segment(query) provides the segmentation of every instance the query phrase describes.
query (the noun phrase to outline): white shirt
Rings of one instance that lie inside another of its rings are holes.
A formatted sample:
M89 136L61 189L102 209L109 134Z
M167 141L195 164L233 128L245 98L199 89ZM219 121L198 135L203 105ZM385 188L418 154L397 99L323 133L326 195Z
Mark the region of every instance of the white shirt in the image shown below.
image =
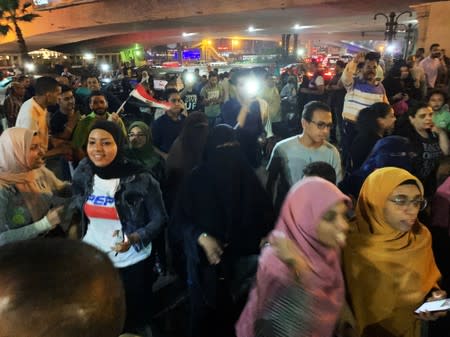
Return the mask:
M35 100L34 98L30 98L30 99L24 102L21 107L18 114L15 126L30 129L38 132L43 146L46 152L48 148L48 130L47 113L47 109L43 109Z
M441 64L440 60L437 58L432 58L429 56L420 62L419 66L422 67L426 75L427 80L427 84L429 88L434 88L438 75L438 70Z
M116 209L114 196L119 185L120 179L103 179L94 174L94 184L93 191L84 205L84 210L89 220L89 224L85 235L83 241L106 253L117 268L121 268L133 265L145 259L150 256L152 249L151 243L146 247L138 252L132 245L127 252L120 253L116 253L113 249L116 243L123 242L126 238Z

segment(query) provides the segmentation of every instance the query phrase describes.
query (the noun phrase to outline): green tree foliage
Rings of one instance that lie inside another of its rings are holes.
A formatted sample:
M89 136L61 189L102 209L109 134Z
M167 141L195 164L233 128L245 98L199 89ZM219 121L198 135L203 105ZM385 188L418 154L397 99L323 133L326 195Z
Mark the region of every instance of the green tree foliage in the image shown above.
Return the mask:
M22 58L25 61L30 59L28 53L28 49L21 29L18 23L25 22L31 22L41 15L31 13L32 9L32 4L29 2L24 3L21 5L19 0L0 0L0 34L5 35L10 31L14 32L16 36Z

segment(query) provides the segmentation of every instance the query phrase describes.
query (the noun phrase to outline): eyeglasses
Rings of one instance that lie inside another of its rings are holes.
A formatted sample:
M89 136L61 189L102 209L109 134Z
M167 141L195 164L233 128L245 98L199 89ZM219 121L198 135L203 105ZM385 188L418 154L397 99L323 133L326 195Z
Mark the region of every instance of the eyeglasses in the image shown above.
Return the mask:
M146 135L142 133L136 133L138 134L133 133L129 133L128 136L130 138L136 137L139 138L145 137Z
M388 199L388 200L394 203L398 206L403 208L407 208L408 206L412 204L415 208L417 208L421 211L425 209L427 205L427 200L421 197L419 198L409 199L407 196L403 195L398 195Z
M331 129L333 125L333 123L327 123L320 121L318 122L314 121L310 121L310 123L312 123L316 125L319 130L322 130L326 128Z

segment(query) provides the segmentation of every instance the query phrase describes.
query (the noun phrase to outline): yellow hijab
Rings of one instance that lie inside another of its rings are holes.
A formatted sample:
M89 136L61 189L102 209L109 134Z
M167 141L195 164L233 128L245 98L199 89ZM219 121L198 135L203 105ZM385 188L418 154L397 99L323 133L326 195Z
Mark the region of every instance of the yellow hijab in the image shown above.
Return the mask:
M408 180L414 180L423 195L423 186L418 179L405 170L392 167L375 170L364 182L356 207L356 220L352 223L352 227L343 256L344 262L344 270L350 303L358 325L359 333L365 336L372 336L370 330L384 331L384 336L417 336L420 332L420 325L412 312L424 301L429 291L433 288L440 277L440 273L435 263L431 246L431 235L427 228L418 222L410 232L401 232L394 229L384 221L384 209L386 201L396 187Z

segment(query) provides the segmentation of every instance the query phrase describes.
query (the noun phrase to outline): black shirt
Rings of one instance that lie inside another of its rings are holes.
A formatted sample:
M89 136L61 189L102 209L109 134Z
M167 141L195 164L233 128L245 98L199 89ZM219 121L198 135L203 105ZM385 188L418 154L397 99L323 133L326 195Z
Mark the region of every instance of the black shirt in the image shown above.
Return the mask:
M374 146L378 140L382 138L379 135L371 133L358 133L352 144L350 149L350 153L352 161L352 170L356 170L356 169L360 168L371 152Z
M152 126L153 142L154 146L164 153L168 153L172 145L175 140L179 135L182 129L184 122L185 117L182 114L177 121L172 120L166 113L153 122Z
M428 130L428 138L425 138L418 134L412 126L406 125L403 129L399 130L398 134L408 138L411 143L414 156L412 159L414 173L421 181L424 185L425 191L425 196L429 197L435 193L436 187L436 172L438 168L440 160L443 154L439 144L439 137L434 133Z
M50 134L55 135L59 134L63 132L68 121L68 117L67 115L63 113L58 109L56 112L52 113L50 119L49 128Z
M184 91L180 93L181 96L185 104L187 112L189 113L195 111L199 111L201 110L199 106L199 98L198 94L194 91L193 90L190 92L186 92Z

